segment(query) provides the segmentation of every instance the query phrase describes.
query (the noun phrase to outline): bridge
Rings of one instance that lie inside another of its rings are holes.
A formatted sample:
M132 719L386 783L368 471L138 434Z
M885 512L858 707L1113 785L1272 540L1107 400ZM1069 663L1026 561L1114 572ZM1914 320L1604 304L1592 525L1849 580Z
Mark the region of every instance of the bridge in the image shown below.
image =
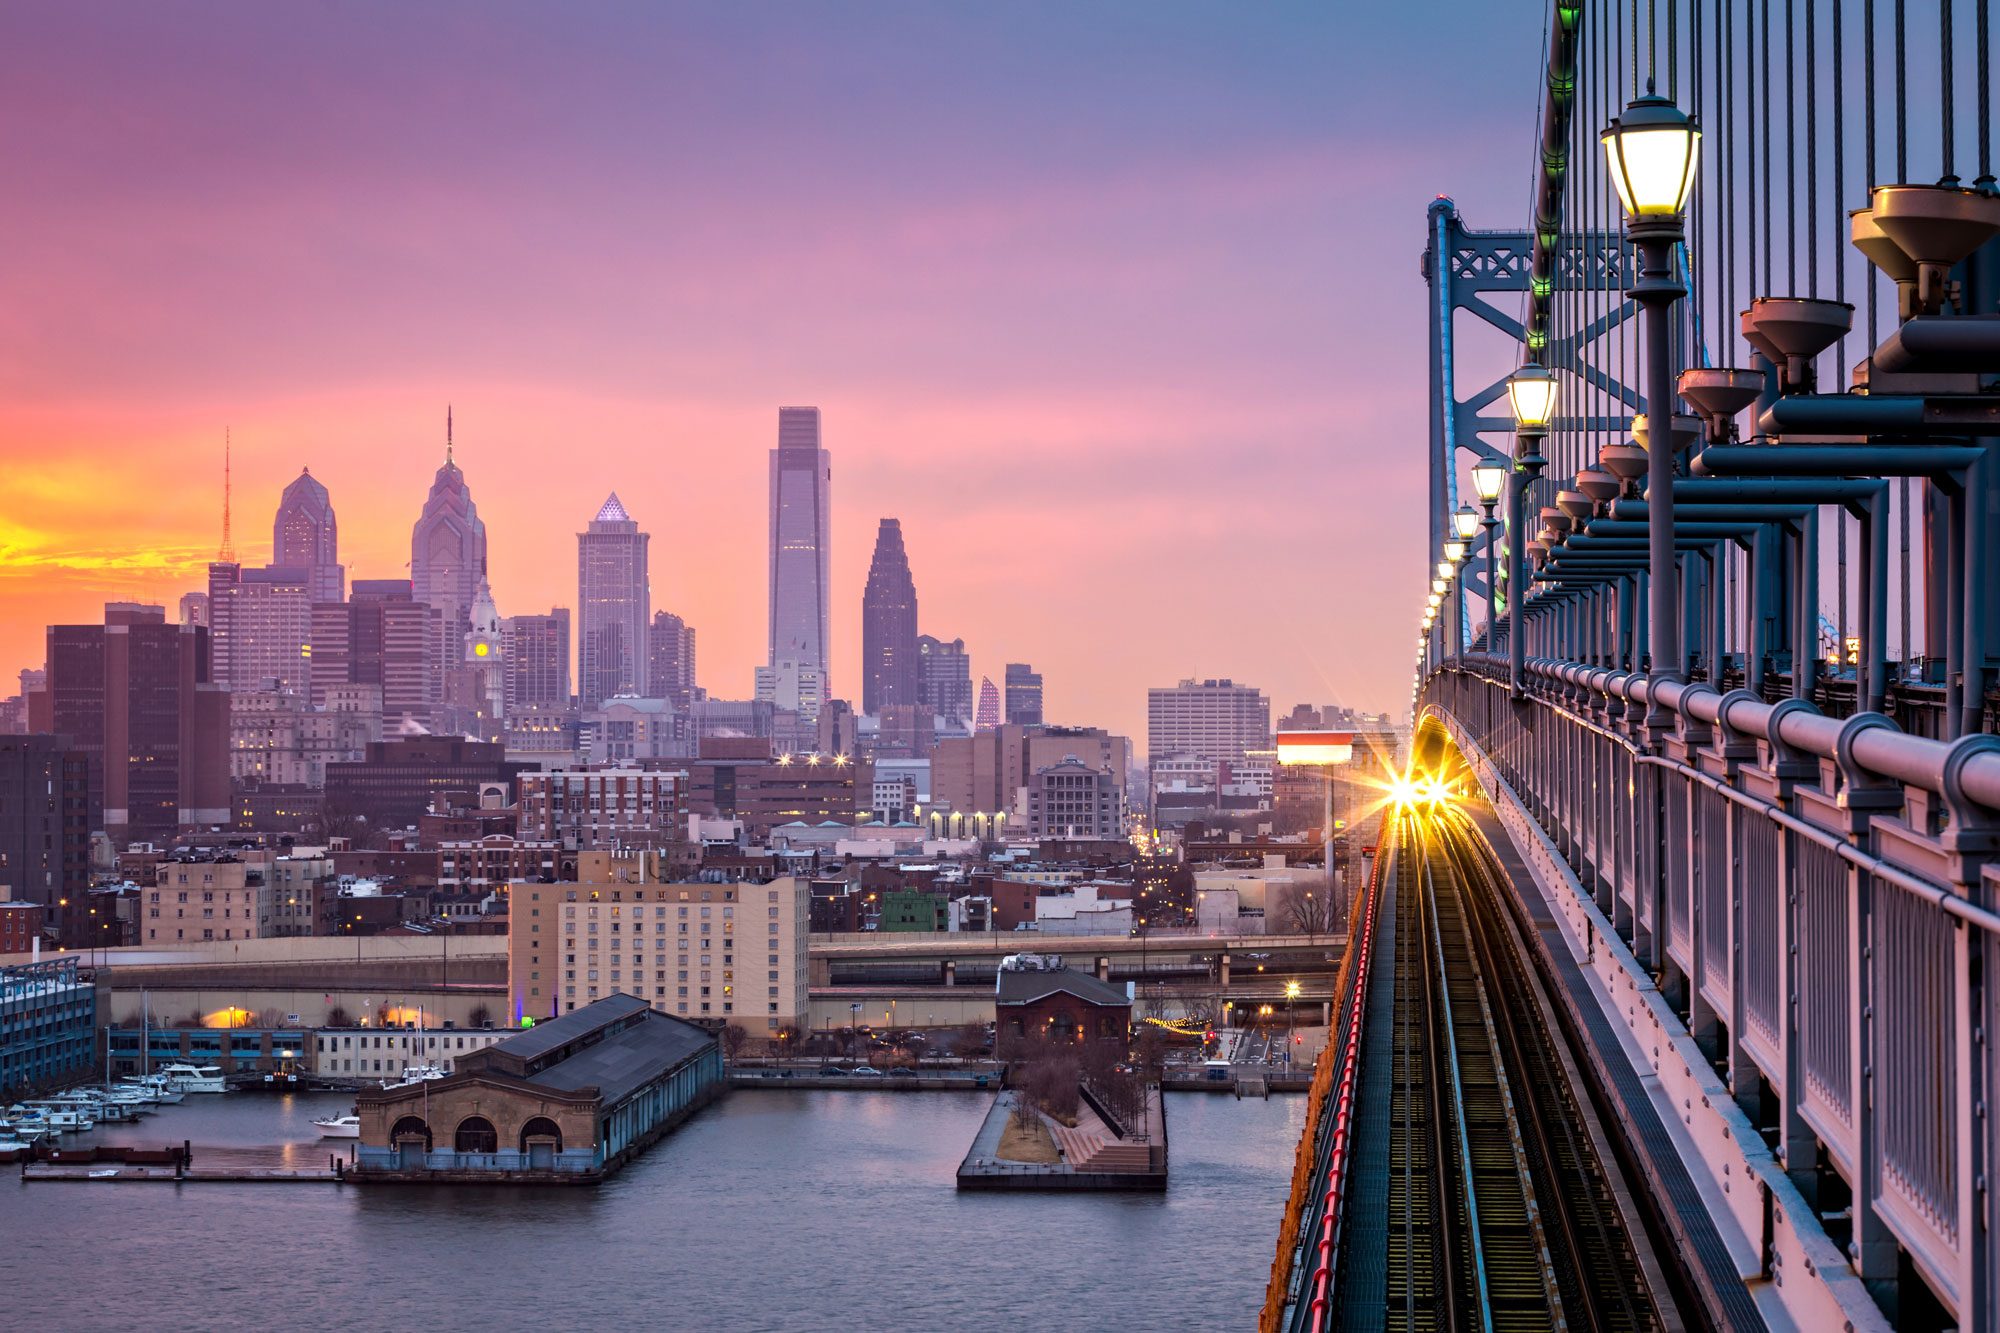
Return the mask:
M2000 1329L2000 1247L1993 1230L2000 938L2000 210L1991 157L1993 39L1987 2L1552 0L1537 105L1521 106L1532 208L1516 230L1475 231L1441 198L1424 219L1431 380L1428 597L1417 611L1413 759L1332 988L1333 1031L1315 1079L1260 1326L1268 1330L1467 1328Z

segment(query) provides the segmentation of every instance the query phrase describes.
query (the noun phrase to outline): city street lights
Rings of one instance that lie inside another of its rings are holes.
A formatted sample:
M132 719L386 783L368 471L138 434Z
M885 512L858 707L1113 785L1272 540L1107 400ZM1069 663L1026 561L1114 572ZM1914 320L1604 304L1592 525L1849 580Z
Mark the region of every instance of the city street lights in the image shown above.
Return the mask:
M1527 362L1508 380L1508 394L1516 421L1515 472L1507 496L1509 632L1509 681L1511 691L1517 695L1522 691L1525 659L1525 628L1522 617L1526 586L1524 518L1527 491L1546 463L1539 450L1554 413L1558 384L1553 374L1539 363Z
M1657 733L1673 720L1656 686L1683 678L1680 638L1680 598L1676 566L1672 484L1675 470L1671 308L1687 294L1674 269L1674 250L1684 239L1683 210L1695 177L1700 133L1693 118L1650 90L1632 103L1601 134L1611 174L1626 213L1626 234L1640 253L1638 276L1627 292L1644 310L1645 371L1644 396L1649 421L1660 425L1647 433L1647 480L1651 678L1648 726Z

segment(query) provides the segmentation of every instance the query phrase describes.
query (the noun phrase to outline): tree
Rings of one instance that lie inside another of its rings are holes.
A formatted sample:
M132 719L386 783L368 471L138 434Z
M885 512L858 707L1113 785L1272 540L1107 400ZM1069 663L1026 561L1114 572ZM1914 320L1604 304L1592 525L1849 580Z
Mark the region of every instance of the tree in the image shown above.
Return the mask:
M733 1063L739 1055L748 1039L748 1033L741 1025L731 1023L724 1028L721 1035L722 1043L727 1057Z
M1297 880L1281 889L1278 896L1277 912L1268 918L1274 921L1278 933L1313 935L1333 934L1335 928L1337 909L1333 878L1324 876Z
M490 1008L483 1003L478 1005L471 1011L468 1021L471 1026L477 1028L483 1028L489 1026L493 1020Z
M329 1027L353 1027L353 1020L349 1013L343 1006L335 1005L329 1010L326 1022Z
M1175 1004L1188 1019L1205 1027L1212 1027L1221 1019L1223 1011L1220 992L1207 982L1178 987L1173 996Z
M957 1029L952 1040L952 1050L957 1056L964 1058L987 1047L987 1037L984 1025L975 1021L968 1021Z

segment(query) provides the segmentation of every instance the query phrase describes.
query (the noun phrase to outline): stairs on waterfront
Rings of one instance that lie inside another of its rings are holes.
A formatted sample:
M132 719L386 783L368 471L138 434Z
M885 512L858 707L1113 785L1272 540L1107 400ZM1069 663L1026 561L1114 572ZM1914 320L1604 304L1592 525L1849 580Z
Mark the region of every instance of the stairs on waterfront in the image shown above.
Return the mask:
M1054 1125L1052 1133L1066 1163L1074 1169L1101 1172L1146 1172L1151 1168L1149 1148L1146 1144L1109 1140L1094 1132Z

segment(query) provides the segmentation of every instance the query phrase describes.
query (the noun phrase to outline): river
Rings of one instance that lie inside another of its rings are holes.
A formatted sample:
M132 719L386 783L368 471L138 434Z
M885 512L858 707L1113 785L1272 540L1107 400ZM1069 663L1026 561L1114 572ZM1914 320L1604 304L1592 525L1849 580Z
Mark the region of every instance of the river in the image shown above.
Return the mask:
M1264 1290L1305 1102L1297 1096L1250 1102L1212 1094L1170 1094L1171 1185L1163 1195L957 1193L953 1175L990 1100L990 1094L743 1090L706 1109L598 1189L435 1188L334 1185L32 1183L0 1179L0 1213L8 1250L7 1326L32 1330L275 1328L768 1330L831 1327L861 1330L1228 1329L1251 1327ZM198 1163L312 1166L327 1160L309 1120L347 1109L344 1097L233 1095L192 1098L134 1125L103 1128L95 1141L158 1144L193 1141Z

